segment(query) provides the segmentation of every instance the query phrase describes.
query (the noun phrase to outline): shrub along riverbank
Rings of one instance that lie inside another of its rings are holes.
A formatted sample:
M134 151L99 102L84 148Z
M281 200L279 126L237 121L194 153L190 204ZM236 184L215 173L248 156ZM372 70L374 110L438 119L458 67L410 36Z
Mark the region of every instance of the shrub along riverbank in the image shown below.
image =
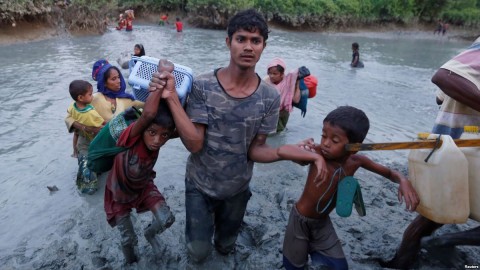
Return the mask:
M119 13L127 9L134 9L137 17L147 16L164 12L183 14L189 24L198 27L220 29L224 29L229 18L239 10L252 7L263 13L270 22L283 26L298 29L318 30L333 29L343 30L393 24L401 26L422 25L433 25L440 19L449 24L471 29L480 26L480 0L281 0L164 0L61 0L57 1L47 0L0 0L0 25L11 25L20 21L31 23L45 23L71 31L86 30L101 32L105 31L107 18L114 21Z

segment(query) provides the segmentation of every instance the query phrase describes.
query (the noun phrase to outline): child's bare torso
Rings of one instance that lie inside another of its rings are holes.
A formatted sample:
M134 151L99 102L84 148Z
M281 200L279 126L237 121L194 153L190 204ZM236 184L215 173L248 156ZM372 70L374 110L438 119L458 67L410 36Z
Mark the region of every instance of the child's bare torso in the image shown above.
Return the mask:
M296 205L298 212L305 217L314 218L321 218L327 215L335 208L336 200L336 191L338 186L338 182L346 176L353 176L356 171L360 166L360 160L356 158L356 155L352 155L345 161L341 163L326 160L327 170L327 178L324 182L316 181L315 176L317 172L314 166L310 167L306 183L302 194Z

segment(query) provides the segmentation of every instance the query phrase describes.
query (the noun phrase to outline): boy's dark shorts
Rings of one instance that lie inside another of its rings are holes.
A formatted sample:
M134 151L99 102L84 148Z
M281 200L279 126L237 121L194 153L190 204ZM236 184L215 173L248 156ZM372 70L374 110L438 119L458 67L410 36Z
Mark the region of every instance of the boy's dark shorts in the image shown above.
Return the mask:
M296 267L302 267L307 263L309 254L315 252L330 258L340 259L344 259L345 257L340 241L336 233L330 218L327 216L321 219L314 219L302 216L293 205L290 215L283 246L283 255L288 259L290 263Z

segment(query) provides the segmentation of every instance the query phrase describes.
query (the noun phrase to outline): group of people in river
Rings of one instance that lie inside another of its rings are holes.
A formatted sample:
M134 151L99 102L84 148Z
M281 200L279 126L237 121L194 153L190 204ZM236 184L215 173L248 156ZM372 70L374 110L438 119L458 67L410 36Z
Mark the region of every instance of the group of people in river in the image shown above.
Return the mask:
M133 29L133 20L135 19L134 15L134 11L130 9L131 10L126 10L124 14L123 13L119 14L119 17L117 23L116 30L122 30L124 27L126 31L132 31ZM183 32L183 28L184 26L182 21L180 17L176 17L175 22L175 28L177 32ZM168 20L168 13L167 13L160 15L160 19L158 24L161 26L169 25L170 24Z
M188 256L192 263L199 263L207 259L213 250L225 255L235 252L235 245L251 194L249 186L255 162L266 163L287 160L310 166L303 192L291 210L283 241L283 266L287 269L305 269L310 254L311 261L335 269L347 269L348 265L341 244L329 216L335 207L351 209L355 205L364 203L359 198L359 189L351 190L343 187L350 183L359 185L353 177L358 168L367 169L398 184L398 200L405 203L407 211L414 211L419 203L419 197L409 180L399 172L388 168L364 156L344 150L346 144L363 142L369 130L369 119L362 110L351 106L341 106L326 115L318 144L311 137L296 143L272 147L267 142L268 136L284 129L293 105L306 110L306 100L316 93L317 80L304 66L285 74L286 64L281 58L274 58L268 66L268 77L261 79L254 70L267 43L269 31L265 18L255 10L249 9L237 13L228 22L226 44L231 55L228 65L200 75L195 78L185 106L180 101L175 88L175 78L172 73L173 63L161 59L158 72L153 73L146 102L139 101L126 91L125 81L120 70L103 59L95 62L92 71L92 79L97 82L97 93L92 95L93 87L87 81L75 80L70 85L70 93L74 101L69 108L65 121L69 131L78 134L75 150L79 164L77 182L80 192L94 193L98 183L88 164L89 143L105 124L118 131L114 134L117 149L107 176L104 200L104 206L108 223L119 230L122 250L127 263L135 263L138 259L135 249L138 240L130 216L132 208L140 213L150 210L153 214L152 223L143 232L155 253L161 252L161 244L156 237L175 223L175 218L163 196L154 183L156 176L154 168L162 146L169 140L179 137L190 154L186 163L185 182L185 239ZM352 50L359 50L353 43ZM411 240L418 243L420 238ZM405 254L397 254L402 259Z
M439 35L444 35L446 34L449 27L449 24L447 22L443 22L440 18L437 22L437 25L434 31L434 35L438 34Z
M158 25L163 26L169 25L170 24L168 20L169 16L168 13L165 13L160 15L160 19L158 23ZM180 18L181 17L176 17L175 22L175 28L177 32L183 32L183 23Z
M124 27L126 31L133 31L133 20L135 19L134 12L134 11L130 9L125 11L124 14L119 14L118 22L117 23L116 30L122 30Z

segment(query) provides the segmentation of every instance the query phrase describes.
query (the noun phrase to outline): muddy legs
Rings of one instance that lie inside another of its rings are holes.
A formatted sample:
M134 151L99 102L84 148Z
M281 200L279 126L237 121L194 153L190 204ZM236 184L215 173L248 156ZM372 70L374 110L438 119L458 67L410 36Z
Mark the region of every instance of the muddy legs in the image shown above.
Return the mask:
M169 207L164 203L159 203L154 206L151 210L154 216L152 224L147 227L144 231L144 235L147 240L152 246L154 252L158 252L159 248L159 244L155 236L158 234L160 234L168 228L175 222L175 218Z
M404 233L402 241L399 248L396 253L394 258L390 261L381 263L382 267L405 269L409 268L416 260L421 247L420 242L422 237L431 235L434 231L443 225L434 222L420 215L418 215L407 228Z
M122 251L124 255L126 262L129 264L133 263L137 261L137 257L134 249L138 242L137 237L133 228L133 225L130 218L130 214L122 217L118 218L117 222L117 226L121 236Z
M475 228L465 231L454 233L445 234L438 236L432 236L426 237L421 240L421 247L446 247L459 245L463 245L480 246L480 226Z
M161 233L168 228L175 222L175 218L170 209L165 203L156 204L151 210L154 216L153 223L145 229L144 234L147 240L152 246L154 253L158 251L160 247L158 242L155 236ZM117 217L116 224L121 236L121 244L126 263L130 264L136 262L138 259L135 253L135 248L137 244L138 240L129 214L125 216Z

